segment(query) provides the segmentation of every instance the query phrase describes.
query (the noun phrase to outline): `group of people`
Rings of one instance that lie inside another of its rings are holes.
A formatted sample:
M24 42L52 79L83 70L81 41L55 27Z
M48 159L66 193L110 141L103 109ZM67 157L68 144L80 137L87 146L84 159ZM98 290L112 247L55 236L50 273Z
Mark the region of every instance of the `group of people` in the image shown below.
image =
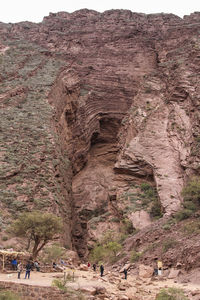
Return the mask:
M160 275L162 275L163 266L162 261L157 261L157 262L154 267L154 271L153 275L155 276Z
M104 267L101 263L100 268L100 272L102 278L104 271ZM97 266L95 262L92 266L93 269L96 273L96 268ZM91 266L89 262L88 263L88 268Z
M36 270L39 271L40 271L40 267L38 262L36 261L33 263L32 264L29 260L25 266L25 277L24 279L28 278L29 280L30 276L30 272L33 270L34 266ZM18 277L19 280L21 275L21 274L23 270L23 266L21 262L18 263L16 259L14 259L11 261L12 269L17 271Z
M40 271L40 267L38 262L37 261L33 262L35 263L28 261L25 267L25 271L26 270L24 279L28 278L29 280L30 276L30 272L33 270L34 266L36 270L39 271ZM18 279L20 279L21 274L23 270L23 266L21 262L18 263L16 259L14 259L11 261L12 269L17 271L18 275ZM100 276L103 277L104 273L104 267L102 263L100 266ZM97 266L97 264L95 263L93 263L92 267L95 272L96 272ZM123 274L124 272L125 279L127 279L127 269L124 269ZM58 266L54 261L53 263L53 268L55 268L55 270ZM89 262L88 263L88 267L90 267L91 266ZM62 261L61 263L64 265L64 264Z
M28 277L29 280L30 276L30 273L32 269L32 264L29 262L28 262L25 267L26 273L25 271L25 276L24 280L25 279ZM20 279L21 274L23 270L23 266L21 262L18 264L17 263L17 267L18 279Z
M101 263L100 268L100 276L103 277L104 271L104 267ZM126 279L127 279L127 270L125 267L123 271L125 277L123 278ZM92 266L93 269L96 273L96 268L97 266L95 262ZM88 267L90 267L91 266L89 262L88 263Z

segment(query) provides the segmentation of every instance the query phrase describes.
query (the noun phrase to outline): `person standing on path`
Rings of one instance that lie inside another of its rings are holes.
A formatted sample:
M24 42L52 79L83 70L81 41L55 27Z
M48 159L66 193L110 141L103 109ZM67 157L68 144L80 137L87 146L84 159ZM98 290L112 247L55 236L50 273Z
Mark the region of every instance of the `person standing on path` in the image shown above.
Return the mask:
M35 267L38 272L40 271L39 263L36 261L35 260L34 265Z
M158 271L158 275L162 275L162 270L163 266L162 261L157 261Z
M12 268L13 270L17 270L17 260L15 259L14 258L11 262Z
M104 272L104 268L102 264L100 267L101 278L102 277Z
M125 267L123 272L125 276L126 281L127 279L127 269Z
M94 262L93 266L93 270L96 271L96 264Z
M18 278L19 280L20 278L20 276L23 269L23 265L22 267L21 261L17 266Z
M30 274L31 268L32 267L30 263L29 261L26 266L25 280L28 275L28 280L30 278Z

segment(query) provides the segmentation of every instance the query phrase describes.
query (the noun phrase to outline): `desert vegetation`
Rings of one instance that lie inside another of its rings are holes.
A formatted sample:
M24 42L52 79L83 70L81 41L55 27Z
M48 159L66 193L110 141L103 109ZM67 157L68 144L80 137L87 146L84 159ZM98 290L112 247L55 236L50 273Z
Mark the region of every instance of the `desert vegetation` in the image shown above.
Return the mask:
M16 221L15 220L8 230L15 236L22 237L28 239L28 250L31 243L33 241L32 256L34 260L39 253L48 242L58 237L61 232L62 226L61 219L54 215L50 213L43 213L37 211L31 212L21 214Z
M194 215L194 213L200 209L200 177L192 177L188 182L183 189L182 193L184 201L182 206L184 207L181 210L175 214L175 218L179 221L186 219Z
M189 298L185 296L183 291L181 289L175 288L169 288L167 289L162 289L156 297L156 299L154 300L189 300Z
M95 245L90 254L91 261L98 263L103 262L108 262L112 263L116 261L117 260L117 256L121 249L122 249L122 245L120 242L120 237L117 237L115 233L112 231L107 231Z
M13 292L6 290L0 290L0 300L22 300L22 298L20 296Z

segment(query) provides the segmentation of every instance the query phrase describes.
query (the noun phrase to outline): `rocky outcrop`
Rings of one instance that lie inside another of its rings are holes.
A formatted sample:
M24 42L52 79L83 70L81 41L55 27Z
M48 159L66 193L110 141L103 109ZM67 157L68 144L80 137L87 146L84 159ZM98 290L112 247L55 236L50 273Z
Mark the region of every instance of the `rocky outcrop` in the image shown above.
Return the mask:
M59 195L57 202L66 224L65 239L71 247L70 237L80 256L85 256L88 252L87 241L109 229L119 229L124 219L132 217L136 210L145 209L150 213L152 204L151 200L143 202L141 184L148 184L157 191L157 202L161 203L163 214L170 215L178 210L182 201L181 190L188 176L199 173L199 63L200 59L199 54L200 44L199 40L200 14L195 13L182 19L172 14L157 14L151 15L139 14L124 10L113 10L100 13L88 10L81 10L71 14L63 12L51 14L38 24L23 22L16 24L0 24L1 58L15 62L15 68L8 64L7 78L1 74L0 78L4 88L1 96L4 110L7 114L11 103L14 107L20 104L24 108L26 94L30 95L30 87L34 83L38 90L42 89L41 80L46 84L45 93L40 97L47 97L52 109L47 118L52 120L48 139L54 147L55 159L52 171L59 185ZM25 40L31 45L27 55L27 46L23 46L21 50L25 53L20 62L12 52L17 48L16 44ZM8 85L12 80L23 77L33 78L29 85L19 79L14 87ZM39 52L41 59L33 69L34 63L26 65ZM52 81L48 77L49 71L47 61L51 61ZM18 172L19 167L5 174L12 174ZM51 130L55 131L56 138L50 135ZM40 120L47 117L43 111ZM34 47L41 47L37 53Z

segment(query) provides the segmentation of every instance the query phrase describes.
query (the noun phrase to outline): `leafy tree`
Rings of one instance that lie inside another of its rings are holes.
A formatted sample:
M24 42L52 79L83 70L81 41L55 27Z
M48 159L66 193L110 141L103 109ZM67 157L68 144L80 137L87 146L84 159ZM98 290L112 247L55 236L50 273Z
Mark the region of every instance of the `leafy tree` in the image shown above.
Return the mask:
M60 218L50 213L46 213L35 211L33 212L26 212L20 215L18 219L11 225L10 230L13 234L19 237L24 237L28 238L29 244L32 240L34 244L33 246L32 253L33 259L35 259L42 248L50 241L56 238L60 232L62 228L62 224Z
M112 241L108 242L105 246L105 247L112 256L116 257L117 253L122 249L122 245L121 245L116 241Z
M45 255L46 253L45 261L47 262L51 261L55 261L59 258L61 258L64 254L64 249L61 247L57 245L52 245L51 247L45 248Z
M111 241L115 240L117 237L117 233L116 233L112 230L108 230L101 236L100 240L100 244L104 245L110 242Z
M96 245L93 249L90 255L90 257L93 262L97 262L99 263L100 261L104 261L104 259L106 256L106 251L103 245Z
M116 259L117 255L118 252L122 249L122 245L118 242L117 237L116 237L114 232L110 230L108 230L102 237L100 241L96 244L92 250L90 255L91 261L98 262L98 263L104 261L113 261Z

